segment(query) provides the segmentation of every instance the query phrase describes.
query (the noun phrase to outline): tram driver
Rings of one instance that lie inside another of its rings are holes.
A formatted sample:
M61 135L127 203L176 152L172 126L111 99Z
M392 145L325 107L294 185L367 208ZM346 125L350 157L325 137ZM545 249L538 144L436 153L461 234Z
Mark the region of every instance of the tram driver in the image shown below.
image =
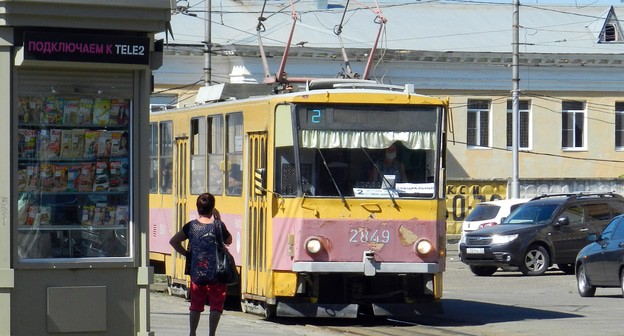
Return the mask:
M405 166L398 158L399 149L396 142L384 149L384 155L381 160L375 163L376 167L372 167L369 173L369 181L377 183L384 182L384 176L394 176L394 183L403 183L408 181L405 170Z

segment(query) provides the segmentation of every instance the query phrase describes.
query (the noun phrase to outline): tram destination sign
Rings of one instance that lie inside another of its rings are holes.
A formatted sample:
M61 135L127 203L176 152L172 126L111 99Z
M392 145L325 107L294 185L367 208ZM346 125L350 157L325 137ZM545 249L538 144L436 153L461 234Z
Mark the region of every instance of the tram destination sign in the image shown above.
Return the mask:
M149 65L149 39L145 37L118 35L80 34L53 32L25 31L23 40L24 58L30 60L107 63L124 64L134 64Z

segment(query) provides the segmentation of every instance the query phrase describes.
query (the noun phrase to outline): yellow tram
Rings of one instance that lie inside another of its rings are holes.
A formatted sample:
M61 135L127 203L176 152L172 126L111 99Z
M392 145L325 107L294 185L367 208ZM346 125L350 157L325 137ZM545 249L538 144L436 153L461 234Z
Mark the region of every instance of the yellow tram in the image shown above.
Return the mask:
M151 189L149 202L151 262L167 274L171 288L186 288L189 280L184 274L184 257L176 254L168 244L169 237L197 215L194 205L197 195L207 191L215 195L218 209L234 239L230 249L240 267L241 283L228 289L240 298L243 311L262 313L266 316L351 317L366 313L382 316L393 316L439 310L442 293L442 275L445 268L445 168L448 101L413 93L413 86L398 87L353 80L310 81L301 91L222 101L153 113L150 118ZM400 170L385 169L384 150L393 147L393 159L400 162Z

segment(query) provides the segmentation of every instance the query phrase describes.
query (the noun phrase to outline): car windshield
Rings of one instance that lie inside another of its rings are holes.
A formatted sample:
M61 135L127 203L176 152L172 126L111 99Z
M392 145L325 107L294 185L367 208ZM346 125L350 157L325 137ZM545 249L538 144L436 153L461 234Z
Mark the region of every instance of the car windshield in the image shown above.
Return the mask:
M520 207L510 214L501 224L507 224L505 225L516 224L528 224L526 225L538 224L546 222L552 217L554 211L557 209L558 205L556 204L532 204L529 202Z
M491 219L495 218L500 208L499 206L490 204L478 204L467 217L465 221L478 221Z

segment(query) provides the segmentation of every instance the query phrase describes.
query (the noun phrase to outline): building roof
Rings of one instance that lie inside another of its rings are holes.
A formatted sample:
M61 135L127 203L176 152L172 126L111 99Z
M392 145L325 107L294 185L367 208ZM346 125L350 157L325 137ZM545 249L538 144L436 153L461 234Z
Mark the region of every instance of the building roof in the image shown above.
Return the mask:
M392 57L407 57L415 51L467 53L510 53L512 48L512 22L514 6L510 3L503 4L440 2L399 2L395 0L379 1L379 11L373 3L351 2L345 14L344 1L328 0L304 1L296 2L294 8L297 19L291 43L294 52L305 53L324 57L340 49L340 39L334 32L338 27L344 14L341 36L346 50L371 50L380 30L380 16L388 21L381 31L378 52L389 51ZM624 16L624 7L590 6L579 8L572 6L534 5L521 5L519 13L520 21L520 52L526 54L597 54L618 56L624 52L624 42L618 18ZM263 1L223 0L211 5L210 39L214 49L229 52L257 49L258 41L257 27ZM194 6L187 6L179 0L177 14L171 15L173 37L167 37L169 46L201 45L207 35L204 17L206 10L203 1ZM267 2L263 17L261 33L263 45L269 48L284 48L293 27L293 14L289 1L274 0ZM604 43L610 36L615 36L616 40Z

